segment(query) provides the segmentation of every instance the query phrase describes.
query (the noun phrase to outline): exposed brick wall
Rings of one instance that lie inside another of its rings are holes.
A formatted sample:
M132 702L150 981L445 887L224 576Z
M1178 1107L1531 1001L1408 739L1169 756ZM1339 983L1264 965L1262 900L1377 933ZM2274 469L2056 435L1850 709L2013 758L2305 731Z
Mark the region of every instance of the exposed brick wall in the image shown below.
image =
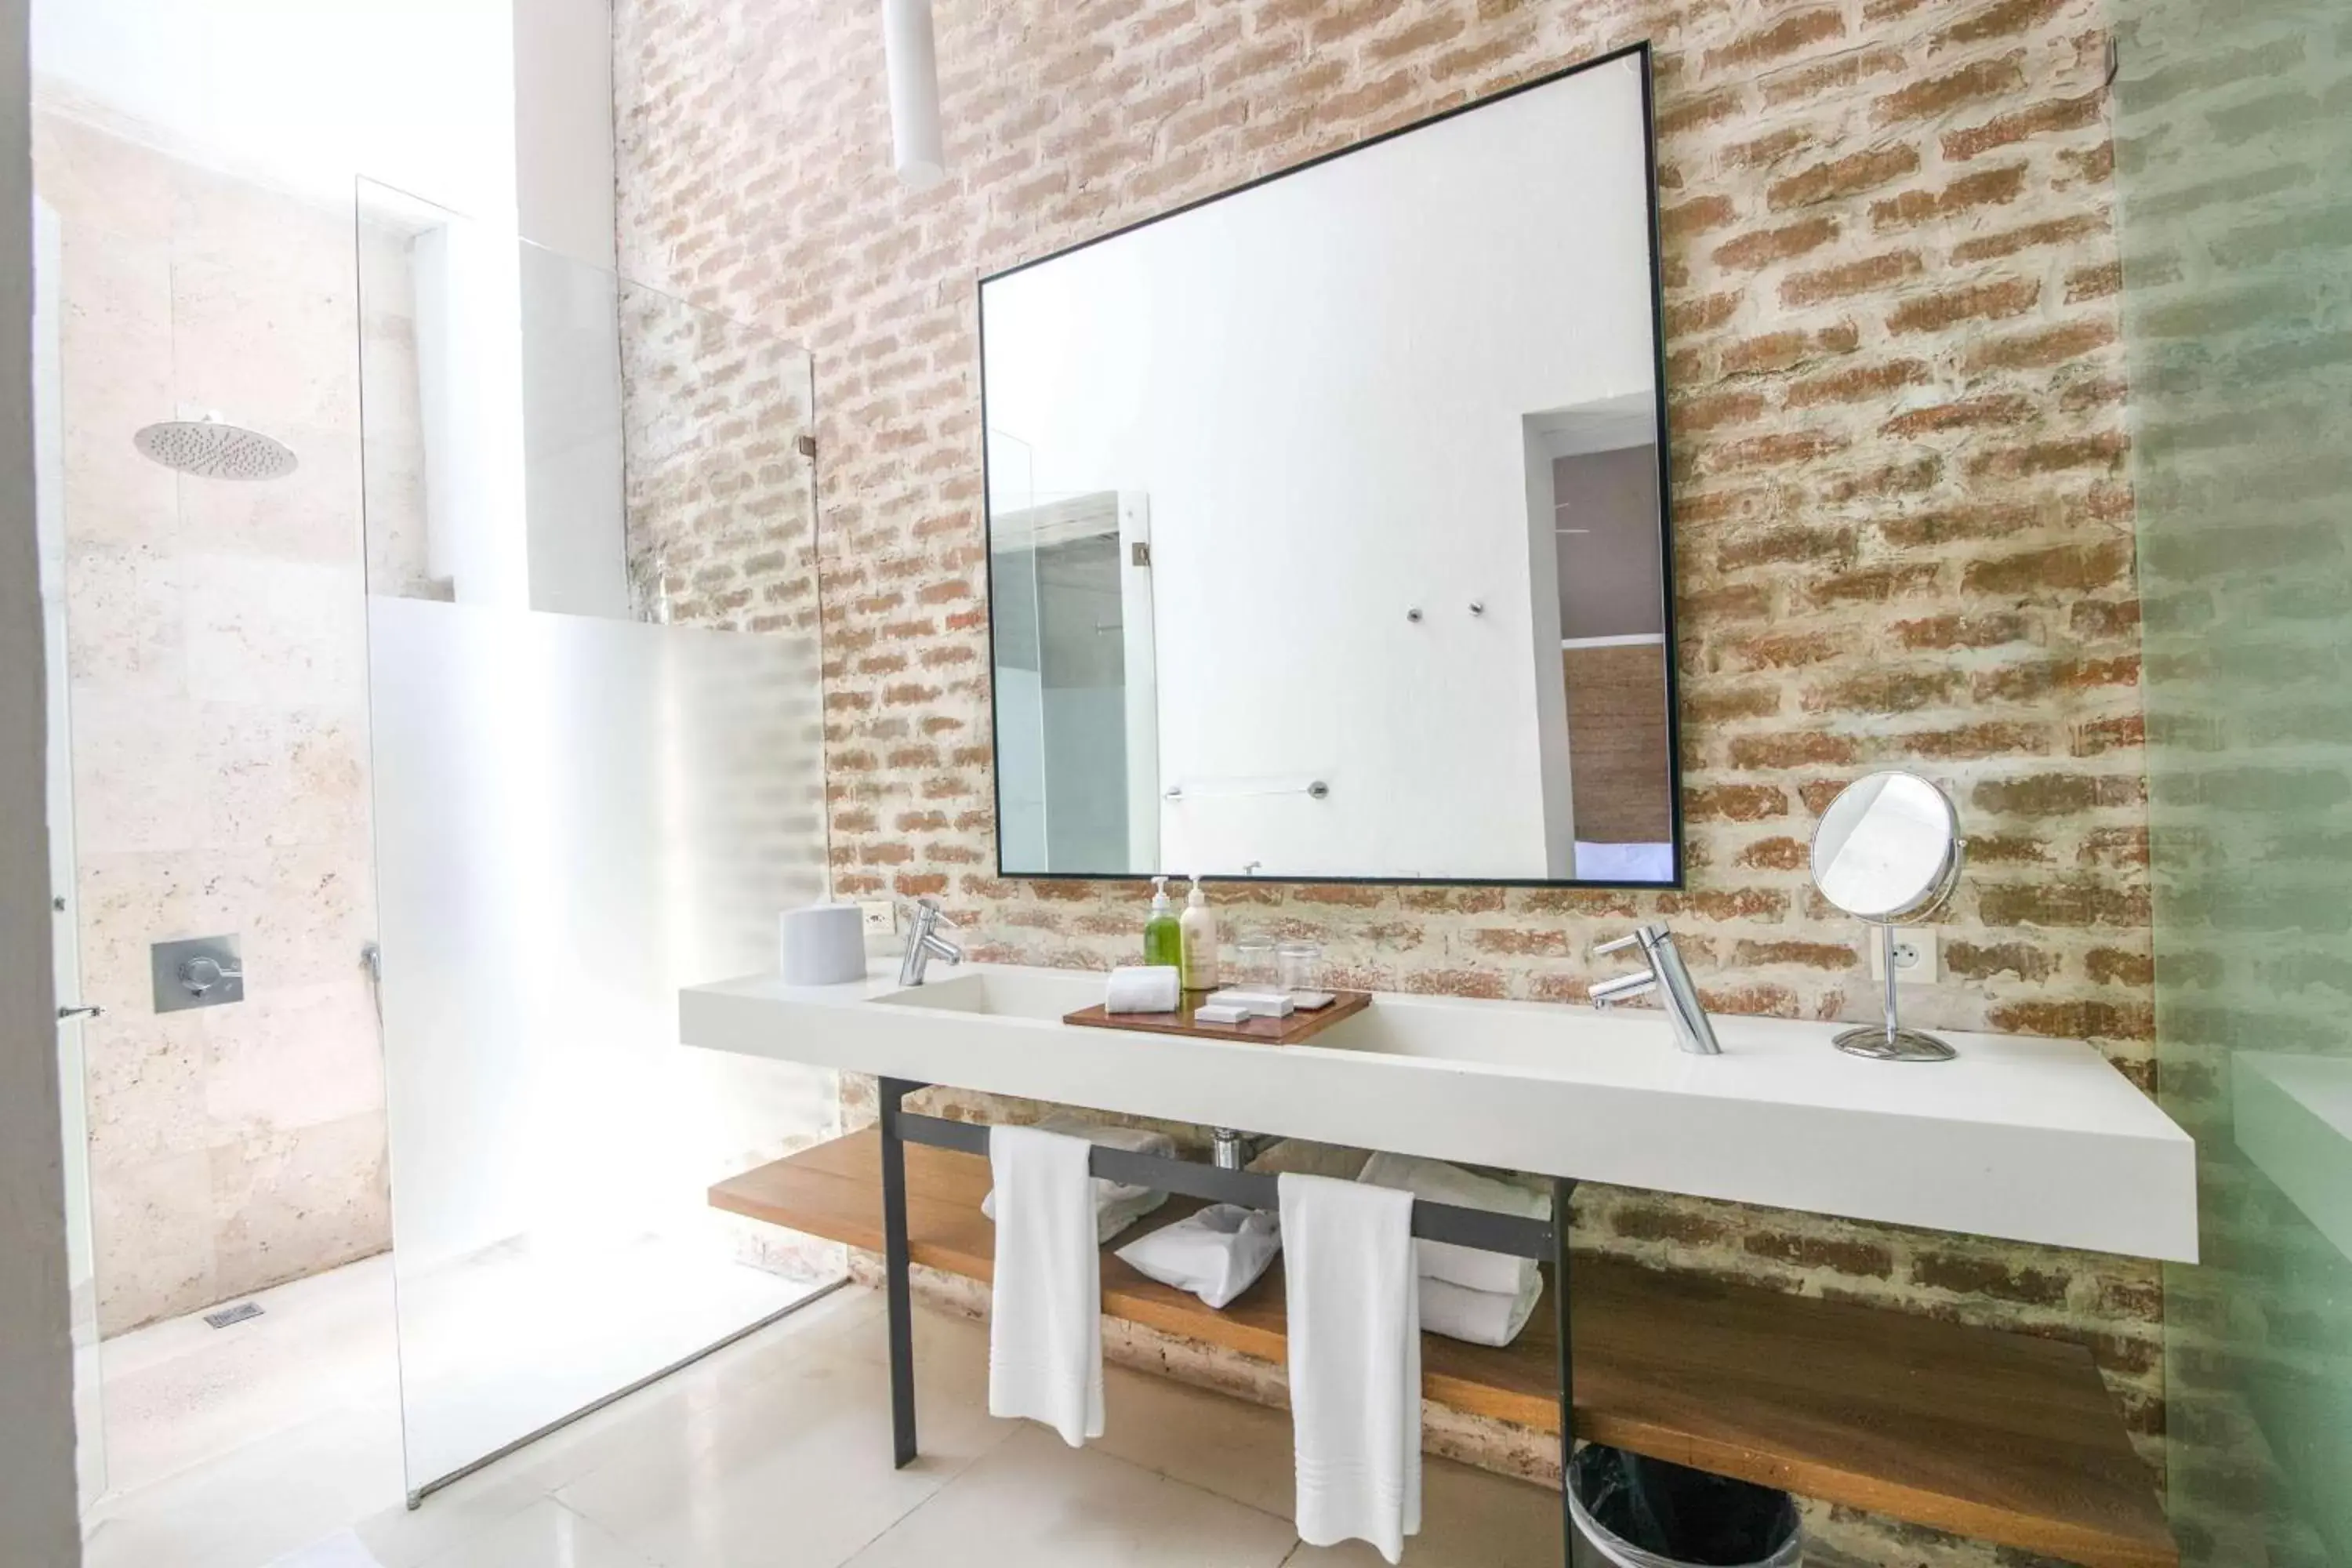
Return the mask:
M991 957L1099 967L1131 950L1139 910L1134 885L1027 883L993 878L974 287L976 277L1637 38L1656 45L1691 888L1678 894L1273 885L1223 895L1278 932L1319 937L1352 983L1421 991L1573 1000L1596 972L1590 947L1638 917L1668 917L1720 1009L1857 1018L1872 1006L1861 930L1811 894L1802 846L1827 796L1872 764L1917 766L1955 791L1974 842L1969 877L1946 927L1948 981L1912 1004L1926 1024L2090 1037L2145 1083L2152 1036L2139 661L2099 5L2094 0L1525 4L941 0L938 40L952 177L924 194L892 180L878 23L867 6L810 0L625 0L616 7L623 268L774 327L815 354L832 857L839 893L938 893ZM2153 1461L2161 1418L2158 1274L2147 1265L1598 1189L1580 1200L1579 1243L1803 1290L2078 1338L2095 1346Z

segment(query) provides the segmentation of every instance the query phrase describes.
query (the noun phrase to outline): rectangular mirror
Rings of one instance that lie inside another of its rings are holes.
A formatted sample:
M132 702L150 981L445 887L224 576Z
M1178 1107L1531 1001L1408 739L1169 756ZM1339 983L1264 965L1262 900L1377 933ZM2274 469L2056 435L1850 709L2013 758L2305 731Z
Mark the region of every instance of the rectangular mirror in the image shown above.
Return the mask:
M980 287L1000 872L1015 878L1183 874L1291 879L1680 885L1674 651L1649 71L1644 44L983 280Z

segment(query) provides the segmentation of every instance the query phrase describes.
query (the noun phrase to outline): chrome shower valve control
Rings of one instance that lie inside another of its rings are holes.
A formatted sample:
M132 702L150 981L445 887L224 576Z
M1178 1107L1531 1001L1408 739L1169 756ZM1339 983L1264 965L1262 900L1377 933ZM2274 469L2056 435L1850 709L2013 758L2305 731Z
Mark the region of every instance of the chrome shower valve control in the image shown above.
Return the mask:
M155 942L151 948L151 972L154 1009L158 1014L243 1002L246 978L241 958L239 938L232 935Z

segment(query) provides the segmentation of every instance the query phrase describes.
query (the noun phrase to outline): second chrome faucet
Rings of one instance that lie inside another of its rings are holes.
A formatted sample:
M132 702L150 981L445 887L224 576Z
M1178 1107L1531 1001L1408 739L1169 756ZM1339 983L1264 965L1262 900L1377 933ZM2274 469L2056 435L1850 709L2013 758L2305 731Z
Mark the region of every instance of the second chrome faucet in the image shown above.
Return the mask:
M1638 947L1648 965L1648 973L1631 974L1592 984L1588 998L1596 1008L1607 1008L1655 991L1668 1016L1682 1050L1695 1054L1721 1054L1707 1015L1677 950L1671 931L1661 923L1643 923L1626 936L1595 946L1596 957Z
M928 962L935 957L952 965L961 963L963 950L941 932L954 928L947 923L938 904L926 897L908 905L909 925L899 973L899 985L908 987L924 984Z

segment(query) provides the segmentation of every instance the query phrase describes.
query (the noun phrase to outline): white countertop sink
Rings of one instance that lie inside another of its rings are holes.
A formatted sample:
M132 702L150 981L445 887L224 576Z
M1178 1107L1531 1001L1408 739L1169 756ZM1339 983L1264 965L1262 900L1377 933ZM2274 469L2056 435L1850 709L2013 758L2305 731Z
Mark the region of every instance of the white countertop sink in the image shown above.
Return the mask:
M1870 1062L1832 1049L1837 1025L1717 1016L1721 1056L1685 1055L1657 1012L1388 994L1307 1043L1287 1047L1069 1026L1063 1016L1102 1000L1101 973L988 965L938 969L921 988L898 988L893 963L844 986L798 987L758 975L681 992L681 1038L692 1045L1097 1109L1868 1220L2184 1261L2196 1259L2194 1147L2189 1135L2085 1043L1947 1032L1959 1058L1941 1064Z

